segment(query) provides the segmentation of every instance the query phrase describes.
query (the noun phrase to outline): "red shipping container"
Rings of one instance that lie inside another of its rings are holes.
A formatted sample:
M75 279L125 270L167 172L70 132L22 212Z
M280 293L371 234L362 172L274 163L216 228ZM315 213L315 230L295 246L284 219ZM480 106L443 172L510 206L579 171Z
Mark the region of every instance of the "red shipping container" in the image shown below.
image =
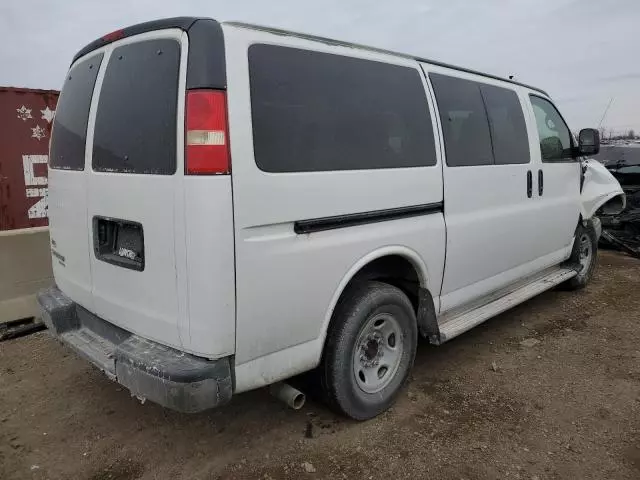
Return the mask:
M51 128L59 93L58 91L5 87L0 87L0 231L43 226L47 226L47 201L48 183L47 179L48 151Z

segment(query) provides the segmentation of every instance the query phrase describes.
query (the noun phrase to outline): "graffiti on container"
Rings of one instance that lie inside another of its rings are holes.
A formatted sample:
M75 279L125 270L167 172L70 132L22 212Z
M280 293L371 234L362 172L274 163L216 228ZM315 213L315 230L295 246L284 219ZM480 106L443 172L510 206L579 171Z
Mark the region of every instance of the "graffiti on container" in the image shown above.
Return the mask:
M48 155L22 155L24 176L25 192L27 198L40 198L37 202L28 209L28 219L46 218L48 207L47 199L48 191L48 179L46 175L42 176L36 175L35 168L35 164L48 164ZM32 132L31 137L40 140L47 137L47 129L37 124L34 128L30 128ZM19 118L25 121L32 118L32 109L23 105L16 110ZM41 114L41 119L50 124L55 116L55 111L46 106L45 110L40 110Z
M28 219L42 218L46 218L47 214L47 200L48 188L46 187L48 180L46 176L37 176L33 167L37 164L47 164L48 160L48 155L22 155L24 175L24 180L27 198L39 198L41 199L28 209Z
M51 110L47 105L44 110L40 110L42 115L42 117L41 118L45 120L49 123L51 123L55 115L55 110Z
M35 125L37 126L35 128L31 128L32 132L31 138L35 138L39 141L44 138L46 137L46 130L39 125Z
M0 232L40 227L46 227L48 223L48 153L59 93L53 90L18 88L0 86Z
M17 117L25 122L28 118L29 119L33 118L31 114L31 109L26 108L23 104L20 108L16 109L17 113L18 113Z

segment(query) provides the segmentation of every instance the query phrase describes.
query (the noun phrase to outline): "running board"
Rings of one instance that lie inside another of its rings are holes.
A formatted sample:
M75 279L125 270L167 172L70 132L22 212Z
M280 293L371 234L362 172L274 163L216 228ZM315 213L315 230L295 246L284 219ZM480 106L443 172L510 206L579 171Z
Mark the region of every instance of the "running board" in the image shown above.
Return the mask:
M439 333L438 338L431 337L432 343L441 344L465 332L491 318L573 277L577 274L576 270L559 266L545 270L533 276L523 280L502 290L495 292L473 304L458 308L446 313L438 319Z

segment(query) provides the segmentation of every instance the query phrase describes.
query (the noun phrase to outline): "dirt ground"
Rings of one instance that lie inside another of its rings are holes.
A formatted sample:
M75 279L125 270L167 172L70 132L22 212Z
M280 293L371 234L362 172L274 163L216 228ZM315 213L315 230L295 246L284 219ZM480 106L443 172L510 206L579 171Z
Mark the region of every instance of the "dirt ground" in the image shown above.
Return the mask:
M392 410L369 422L358 423L344 419L311 400L301 411L289 410L263 390L237 396L226 408L191 416L171 412L149 403L143 405L84 361L43 333L0 343L0 479L75 479L108 480L156 479L403 478L472 479L518 478L523 479L640 479L640 261L609 252L602 252L596 277L588 288L580 292L550 291L490 321L440 347L420 345L411 381Z

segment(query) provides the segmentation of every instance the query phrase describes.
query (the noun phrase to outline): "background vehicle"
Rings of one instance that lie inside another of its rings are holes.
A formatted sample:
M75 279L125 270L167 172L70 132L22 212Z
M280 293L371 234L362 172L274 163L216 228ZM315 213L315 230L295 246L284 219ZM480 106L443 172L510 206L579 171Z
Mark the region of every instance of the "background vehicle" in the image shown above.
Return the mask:
M61 95L51 143L50 218L56 289L40 296L50 330L137 395L183 411L196 411L229 401L232 394L271 384L316 367L329 404L355 419L374 417L392 404L412 365L419 333L439 344L518 303L563 281L580 288L590 279L596 260L596 239L589 220L599 205L622 193L613 179L607 193L584 209L579 154L598 153L597 131L583 130L578 145L545 92L521 84L405 55L245 24L178 18L143 24L107 35L78 52Z
M597 158L611 173L621 185L626 197L626 208L622 211L604 211L599 213L605 231L601 239L601 245L612 248L616 248L636 257L640 258L640 149L635 143L629 146L611 145L602 149Z

